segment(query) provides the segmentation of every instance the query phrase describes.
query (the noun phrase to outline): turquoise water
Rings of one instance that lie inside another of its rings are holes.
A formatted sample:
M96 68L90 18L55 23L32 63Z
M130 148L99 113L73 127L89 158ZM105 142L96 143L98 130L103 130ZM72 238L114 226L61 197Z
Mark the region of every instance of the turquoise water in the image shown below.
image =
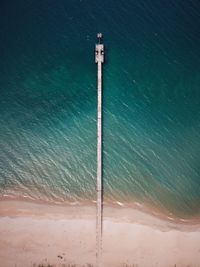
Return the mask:
M100 31L104 33L104 41L106 48L106 63L104 67L104 182L104 196L106 200L147 203L168 210L177 215L198 215L200 211L200 83L200 1L157 1L143 0L127 1L111 0L107 1L77 0L59 1L47 0L41 1L27 1L5 2L0 4L0 33L1 37L0 84L0 196L23 197L57 202L95 199L96 158L96 67L94 60L94 49L96 33Z

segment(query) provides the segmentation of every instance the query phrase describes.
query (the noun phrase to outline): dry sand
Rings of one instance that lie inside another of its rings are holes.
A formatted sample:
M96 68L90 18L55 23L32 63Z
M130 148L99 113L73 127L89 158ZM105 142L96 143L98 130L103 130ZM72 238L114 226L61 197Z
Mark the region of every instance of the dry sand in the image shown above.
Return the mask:
M80 206L57 206L19 201L2 201L0 203L0 267L27 267L44 262L59 265L66 263L86 264L88 263L95 264L95 240L96 236L95 225L95 206L90 206L84 205ZM165 267L174 266L200 266L200 225L197 220L195 222L182 220L178 222L169 217L165 220L140 211L141 210L122 207L113 207L109 206L104 208L103 235L103 266L116 267L125 264L136 264L140 267L153 266Z

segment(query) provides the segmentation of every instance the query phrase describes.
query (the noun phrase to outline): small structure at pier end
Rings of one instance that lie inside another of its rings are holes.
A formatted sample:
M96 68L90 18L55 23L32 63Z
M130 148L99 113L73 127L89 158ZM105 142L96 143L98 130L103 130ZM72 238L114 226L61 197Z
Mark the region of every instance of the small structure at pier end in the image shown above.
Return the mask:
M98 44L96 44L96 48L95 61L96 63L101 62L99 63L104 63L104 46L101 42L103 35L102 37L102 33L98 33L97 36L98 40Z
M96 44L95 55L95 61L97 64L97 181L96 185L97 197L97 203L96 224L96 266L99 267L103 264L101 259L102 255L102 202L102 94L103 96L102 87L102 65L104 62L104 45L100 42L102 42L102 33L98 33L97 36L98 40L98 44Z

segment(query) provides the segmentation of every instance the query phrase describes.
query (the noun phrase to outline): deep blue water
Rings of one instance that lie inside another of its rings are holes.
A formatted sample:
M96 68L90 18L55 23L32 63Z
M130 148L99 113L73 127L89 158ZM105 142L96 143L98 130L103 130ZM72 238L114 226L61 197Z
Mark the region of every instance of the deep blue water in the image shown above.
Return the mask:
M2 1L0 5L0 93L0 196L22 196L57 202L95 199L96 159L96 68L94 60L94 48L97 32L103 32L106 49L106 63L104 67L104 195L105 200L147 203L167 210L178 215L196 215L200 213L200 34L200 2L196 0L170 0L166 1L134 0L121 1L117 0L79 0L57 1L53 0L33 1Z

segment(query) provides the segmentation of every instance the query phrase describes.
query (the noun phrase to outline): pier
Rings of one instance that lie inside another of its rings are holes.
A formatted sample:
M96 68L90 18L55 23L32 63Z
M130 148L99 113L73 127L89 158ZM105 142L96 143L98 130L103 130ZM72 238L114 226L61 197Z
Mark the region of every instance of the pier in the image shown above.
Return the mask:
M96 186L97 198L96 229L96 267L100 267L102 262L101 257L102 259L102 65L104 62L104 45L101 43L102 39L102 34L98 32L97 36L98 40L98 44L96 44L95 53L95 61L97 64L97 181Z

